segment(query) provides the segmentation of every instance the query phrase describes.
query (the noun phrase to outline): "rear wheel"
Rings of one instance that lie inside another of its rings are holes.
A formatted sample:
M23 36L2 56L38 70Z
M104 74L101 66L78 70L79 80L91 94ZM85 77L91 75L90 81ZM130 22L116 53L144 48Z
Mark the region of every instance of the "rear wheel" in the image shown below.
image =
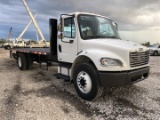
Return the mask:
M91 64L87 63L83 63L83 64L78 65L76 69L75 70L75 74L73 80L75 88L79 96L85 100L90 100L88 101L95 100L100 97L103 93L103 89L105 89L99 85L99 79L98 77L96 68Z
M14 53L12 53L12 57L16 60L17 60L17 55Z
M153 55L156 56L158 55L158 52L156 51L154 51Z
M29 54L26 55L27 59L27 69L31 70L32 68L33 63L33 59L31 55Z
M18 56L17 60L18 66L20 70L26 70L27 68L27 62L26 55L21 53L19 53Z

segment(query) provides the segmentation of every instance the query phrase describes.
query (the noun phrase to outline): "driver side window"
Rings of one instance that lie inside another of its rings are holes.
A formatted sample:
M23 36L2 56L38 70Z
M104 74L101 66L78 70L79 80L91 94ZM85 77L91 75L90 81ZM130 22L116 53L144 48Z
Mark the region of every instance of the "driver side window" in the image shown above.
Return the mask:
M72 18L68 18L64 19L64 37L71 38L75 38L75 28L74 19Z

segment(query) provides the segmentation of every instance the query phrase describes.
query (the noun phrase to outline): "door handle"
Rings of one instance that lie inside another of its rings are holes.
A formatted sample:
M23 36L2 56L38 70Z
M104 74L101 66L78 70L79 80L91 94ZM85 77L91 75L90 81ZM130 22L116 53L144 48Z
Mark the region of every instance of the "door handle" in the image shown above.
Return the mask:
M69 43L73 43L75 41L73 40L69 40Z
M63 52L62 51L61 45L58 45L59 51L59 52Z

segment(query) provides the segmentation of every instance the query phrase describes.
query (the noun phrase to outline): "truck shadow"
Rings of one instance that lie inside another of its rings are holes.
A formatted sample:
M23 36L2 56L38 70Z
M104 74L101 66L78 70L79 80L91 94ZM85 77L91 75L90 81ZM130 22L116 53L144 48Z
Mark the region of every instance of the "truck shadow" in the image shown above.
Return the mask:
M24 97L25 96L28 96L30 94L34 94L38 97L49 97L58 99L63 100L63 104L61 106L62 111L66 114L69 114L71 109L73 108L69 108L73 106L74 106L78 112L79 111L82 114L86 116L87 117L92 117L94 113L95 114L100 115L102 114L97 110L99 109L94 108L90 108L90 105L85 104L85 102L81 101L79 98L72 94L71 94L68 92L52 84L53 85L50 85L46 87L39 89L35 91L36 90L27 91L23 92ZM66 103L72 105L70 106L66 106Z
M33 81L36 82L48 81L52 81L52 79L51 79L47 76L45 74L42 70L39 70L37 73L32 75L32 78L34 78Z

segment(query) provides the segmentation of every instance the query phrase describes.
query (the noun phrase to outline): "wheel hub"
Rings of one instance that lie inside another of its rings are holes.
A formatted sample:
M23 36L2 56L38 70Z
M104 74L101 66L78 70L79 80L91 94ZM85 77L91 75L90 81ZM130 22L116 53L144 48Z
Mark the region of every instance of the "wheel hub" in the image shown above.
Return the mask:
M81 77L80 80L80 84L85 87L86 83L86 81L84 77Z
M82 71L82 72L79 73L77 77L77 85L80 91L84 93L89 93L92 87L92 84L91 79L89 75L90 74L86 74L88 73Z

